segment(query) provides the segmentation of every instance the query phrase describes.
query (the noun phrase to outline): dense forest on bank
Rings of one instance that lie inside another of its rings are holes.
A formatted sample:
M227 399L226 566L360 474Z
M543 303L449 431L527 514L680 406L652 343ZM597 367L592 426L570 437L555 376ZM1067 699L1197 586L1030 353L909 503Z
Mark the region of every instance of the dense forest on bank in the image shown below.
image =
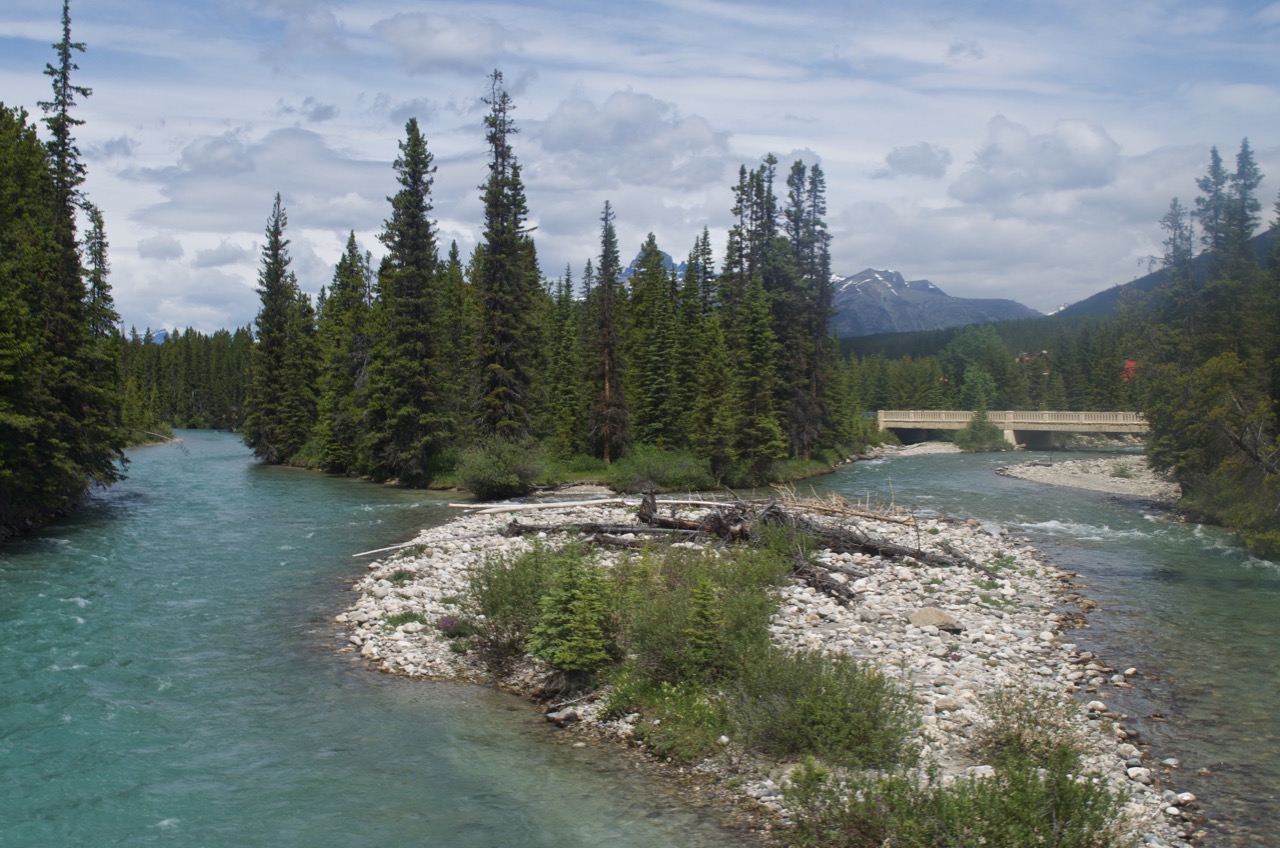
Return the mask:
M43 141L25 109L0 103L0 541L74 508L93 484L109 484L118 479L127 437L120 423L118 321L108 283L108 246L102 213L81 191L86 172L73 135L81 121L72 115L77 100L90 96L90 89L73 83L74 55L85 46L72 40L68 6L63 4L62 39L53 45L57 63L45 66L52 83L52 99L39 103L47 138ZM80 235L82 221L88 230Z

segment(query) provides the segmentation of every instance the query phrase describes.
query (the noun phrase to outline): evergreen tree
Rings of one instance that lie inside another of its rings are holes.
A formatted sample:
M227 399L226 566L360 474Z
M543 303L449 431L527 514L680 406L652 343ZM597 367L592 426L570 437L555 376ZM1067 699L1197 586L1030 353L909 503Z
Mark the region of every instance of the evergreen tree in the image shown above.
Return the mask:
M621 268L611 205L606 201L601 218L601 248L600 263L595 285L591 287L589 274L584 280L588 291L588 313L590 317L592 334L587 348L589 359L588 389L590 396L592 438L599 455L608 463L619 457L631 441L630 410L626 400L622 329L625 306L624 294L619 279Z
M362 432L364 406L372 344L371 323L372 272L369 253L361 252L351 231L318 318L317 340L321 359L318 383L318 407L316 431L321 467L328 471L347 472L356 469L358 447Z
M395 479L408 486L423 486L431 479L434 460L450 438L456 426L449 416L449 406L441 393L445 386L443 360L453 353L440 346L441 324L436 236L430 216L434 165L415 118L406 122L406 136L395 164L400 190L391 199L392 213L379 237L388 249L378 274L377 337L371 357L364 467L375 479Z
M740 312L740 319L732 329L729 346L734 378L732 404L737 431L734 448L748 483L759 484L769 479L774 463L786 455L786 443L778 418L774 401L775 394L777 345L771 328L768 301L758 275L752 277L745 295Z
M651 232L642 245L631 281L631 295L628 306L629 339L627 361L634 363L630 383L632 393L633 429L638 442L669 448L679 441L681 410L675 405L678 398L677 378L673 356L675 345L674 283L665 267L663 254Z
M554 348L547 377L552 399L552 409L550 427L552 451L560 459L569 459L586 449L585 432L587 419L581 368L582 352L578 331L581 320L572 293L573 283L570 269L566 267L565 274L556 284L553 300L554 309L551 340Z
M243 437L256 456L272 464L287 462L303 445L311 425L302 426L314 387L293 382L302 371L299 365L300 352L290 348L306 342L308 336L301 327L310 306L303 310L302 297L294 273L290 270L289 241L285 236L287 216L278 193L266 226L258 279L258 291L262 304L256 319L257 333L252 360L252 383L246 403Z
M485 119L490 155L488 179L482 187L485 210L482 244L478 250L475 280L478 300L479 334L477 349L479 380L477 424L481 435L516 440L531 434L531 390L540 343L536 322L542 290L539 279L534 243L525 222L528 214L520 167L511 146L511 137L517 132L511 113L514 107L502 84L502 73L496 70L490 76L490 95L484 99L490 110Z

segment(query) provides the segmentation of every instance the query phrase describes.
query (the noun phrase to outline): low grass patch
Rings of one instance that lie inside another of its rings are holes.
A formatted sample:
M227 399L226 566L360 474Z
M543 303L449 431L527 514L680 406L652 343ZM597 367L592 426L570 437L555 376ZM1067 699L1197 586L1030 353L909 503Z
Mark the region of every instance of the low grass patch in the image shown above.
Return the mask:
M415 622L424 624L428 623L426 619L421 613L410 611L409 611L386 616L383 620L384 626L388 629L394 629L403 625Z

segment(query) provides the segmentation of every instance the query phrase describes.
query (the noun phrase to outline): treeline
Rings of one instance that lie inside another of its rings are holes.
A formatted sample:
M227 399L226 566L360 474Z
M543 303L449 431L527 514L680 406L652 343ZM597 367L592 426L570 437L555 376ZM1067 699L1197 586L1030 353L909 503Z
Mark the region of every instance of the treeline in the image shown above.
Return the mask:
M1145 352L1139 372L1143 410L1152 427L1147 452L1156 466L1169 471L1182 486L1185 505L1241 531L1252 550L1267 557L1280 557L1280 445L1276 414L1280 413L1280 246L1280 200L1271 227L1272 253L1260 263L1253 234L1262 223L1257 189L1263 178L1246 138L1237 152L1234 170L1228 170L1215 146L1192 209L1175 198L1161 222L1165 233L1164 260L1171 282L1131 308L1136 338ZM1208 273L1198 274L1195 259L1207 256Z
M869 409L1064 410L1136 410L1140 402L1135 383L1137 346L1120 321L1095 319L1064 322L1048 318L1027 321L1005 322L887 337L845 340L858 397Z
M796 161L785 176L785 195L777 195L777 160L770 155L756 169L741 168L733 192L734 223L718 267L707 230L695 237L682 275L674 273L652 234L643 243L633 273L624 281L613 208L606 201L599 220L599 249L575 280L570 269L549 284L540 277L518 159L513 150L513 103L494 71L485 121L489 151L482 240L465 263L454 243L442 257L432 213L433 158L415 119L408 121L394 166L399 187L379 238L387 252L377 268L352 235L330 281L313 304L290 269L286 211L278 195L268 219L257 289L261 297L242 424L245 439L259 457L420 487L452 472L469 449L500 457L538 450L560 461L584 456L611 463L639 449L692 454L713 479L740 484L770 480L787 459L809 460L868 439L853 373L842 367L829 327L832 296L824 178L820 168Z
M149 328L140 334L132 328L127 338L120 337L122 370L121 393L121 422L131 435L144 437L148 434L167 434L169 427L234 430L239 428L243 420L253 338L251 330L246 327L234 331L220 330L209 336L189 328L181 332L176 330L157 343Z
M81 192L86 172L74 139L74 128L83 122L71 114L77 99L90 96L90 89L73 84L74 54L85 46L71 39L69 7L63 2L62 40L53 45L57 59L44 70L52 81L53 99L39 104L48 138L43 141L25 109L0 103L0 539L30 529L77 506L91 486L118 480L126 435L120 424L117 320L109 285L108 243L101 213ZM82 240L79 233L81 217L88 225Z

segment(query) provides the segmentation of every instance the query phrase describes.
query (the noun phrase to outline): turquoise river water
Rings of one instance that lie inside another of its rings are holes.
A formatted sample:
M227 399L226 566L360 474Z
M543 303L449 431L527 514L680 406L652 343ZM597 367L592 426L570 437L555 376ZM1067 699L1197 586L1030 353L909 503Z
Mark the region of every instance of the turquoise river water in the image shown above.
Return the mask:
M336 649L342 636L330 620L349 600L344 582L365 569L352 553L398 542L450 515L444 495L402 491L301 471L260 466L233 435L185 431L185 451L170 445L133 450L128 480L99 495L87 509L36 536L0 549L0 845L4 848L97 848L117 846L360 848L528 846L532 848L723 846L744 844L661 782L641 775L615 751L566 747L529 704L480 687L407 681L374 673Z
M395 543L451 516L443 497L257 464L232 435L187 431L184 450L167 445L133 451L128 481L100 494L80 514L0 551L0 848L59 846L530 846L719 846L744 845L743 837L609 749L571 748L524 702L477 687L408 681L370 672L338 648L342 635L330 621L347 603L346 582L364 569L351 553ZM859 463L810 484L816 489L958 517L977 517L1004 523L1079 577L1099 607L1070 639L1117 665L1139 667L1138 686L1115 692L1114 703L1162 757L1180 758L1173 786L1200 794L1214 823L1208 844L1280 846L1280 683L1280 571L1248 557L1219 531L1173 522L1137 503L999 477L992 470L1011 457L940 455Z

